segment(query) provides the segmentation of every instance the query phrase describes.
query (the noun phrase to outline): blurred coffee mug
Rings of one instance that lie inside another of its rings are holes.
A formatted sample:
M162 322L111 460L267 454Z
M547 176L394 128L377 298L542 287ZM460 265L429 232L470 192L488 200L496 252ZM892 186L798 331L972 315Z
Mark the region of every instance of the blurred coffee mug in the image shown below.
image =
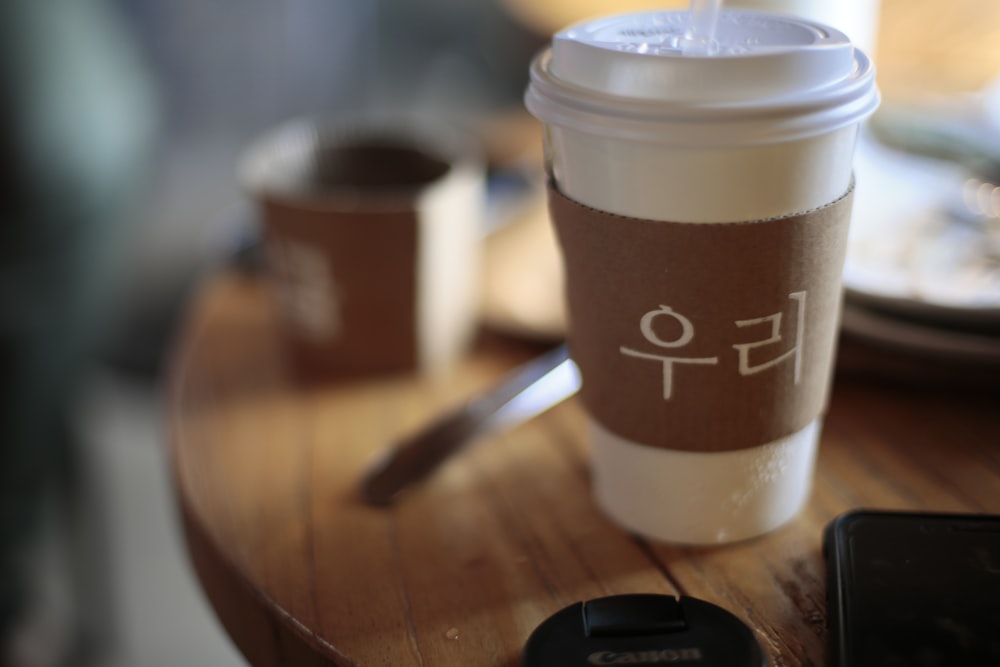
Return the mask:
M311 121L292 122L261 137L248 151L240 164L242 183L260 207L265 241L267 275L276 297L285 343L296 373L307 380L378 372L413 371L436 373L447 369L466 349L476 325L480 231L485 196L483 170L469 141L458 132L409 122Z

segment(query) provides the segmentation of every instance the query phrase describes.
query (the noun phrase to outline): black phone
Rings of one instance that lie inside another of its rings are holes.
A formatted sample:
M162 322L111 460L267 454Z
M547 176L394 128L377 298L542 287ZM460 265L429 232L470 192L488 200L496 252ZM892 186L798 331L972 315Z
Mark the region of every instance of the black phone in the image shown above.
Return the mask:
M1000 667L1000 516L854 510L835 518L825 529L823 551L827 561L827 611L832 663L838 667Z

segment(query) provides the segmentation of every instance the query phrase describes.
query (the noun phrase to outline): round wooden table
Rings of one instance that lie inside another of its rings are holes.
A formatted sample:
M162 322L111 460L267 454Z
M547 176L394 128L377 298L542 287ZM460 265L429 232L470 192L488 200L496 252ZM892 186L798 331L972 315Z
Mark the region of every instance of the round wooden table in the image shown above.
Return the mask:
M824 564L820 549L822 527L837 514L855 506L1000 513L1000 418L996 391L873 382L843 373L836 380L822 438L817 478L809 504L795 521L766 537L725 547L693 548L650 543L623 532L600 514L590 497L581 407L574 398L522 426L489 436L452 458L433 477L384 510L361 503L356 487L365 469L386 444L422 425L438 411L462 401L538 351L529 345L485 340L453 375L429 383L408 375L306 387L295 382L284 364L268 295L254 278L226 273L210 280L193 306L174 359L169 392L170 445L177 500L189 551L203 588L228 632L252 666L313 665L515 667L528 634L547 616L576 601L620 593L644 592L693 595L730 609L751 626L774 665L823 665L826 648ZM842 348L845 361L864 367L867 359Z

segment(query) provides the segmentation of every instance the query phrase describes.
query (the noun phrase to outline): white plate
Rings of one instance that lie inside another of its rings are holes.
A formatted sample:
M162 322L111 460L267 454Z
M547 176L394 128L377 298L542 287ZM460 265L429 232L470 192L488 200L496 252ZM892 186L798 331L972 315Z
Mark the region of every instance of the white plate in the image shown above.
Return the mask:
M1000 218L980 217L979 221L959 222L947 212L965 205L994 207L993 215L1000 215L1000 189L974 183L958 166L885 149L865 139L859 145L856 162L857 188L844 280L849 297L873 307L965 326L1000 327Z
M844 306L841 325L843 331L865 341L886 345L887 349L913 352L923 356L945 359L956 363L973 364L978 368L1000 366L1000 337L946 329L931 325L922 324L894 317L883 312L848 302Z

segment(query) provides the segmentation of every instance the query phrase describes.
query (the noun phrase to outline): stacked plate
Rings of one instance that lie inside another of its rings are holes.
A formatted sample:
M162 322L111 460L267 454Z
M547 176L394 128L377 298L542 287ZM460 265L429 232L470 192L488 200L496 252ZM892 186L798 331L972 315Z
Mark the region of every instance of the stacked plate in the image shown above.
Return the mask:
M844 278L846 292L843 322L844 337L883 346L889 351L917 356L936 364L1000 370L1000 187L954 163L898 152L866 139L860 144L857 159L858 186Z

